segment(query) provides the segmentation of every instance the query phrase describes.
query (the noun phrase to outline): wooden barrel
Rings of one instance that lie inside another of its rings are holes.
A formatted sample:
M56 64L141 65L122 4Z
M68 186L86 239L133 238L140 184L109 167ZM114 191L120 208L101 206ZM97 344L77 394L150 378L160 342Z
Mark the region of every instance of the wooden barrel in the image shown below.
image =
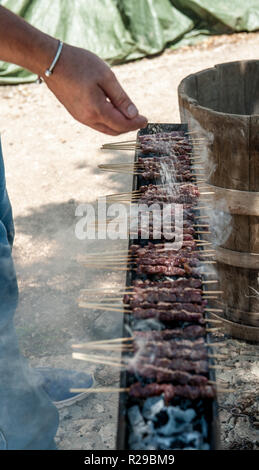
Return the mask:
M181 121L188 124L190 131L194 131L195 138L205 138L205 141L196 142L195 146L199 146L195 152L204 158L208 182L213 187L215 204L220 204L224 211L232 214L232 230L229 236L216 250L217 265L221 287L223 291L224 314L226 330L235 337L253 341L259 341L259 285L258 281L259 263L259 61L242 61L216 65L215 67L188 76L180 83L178 91Z

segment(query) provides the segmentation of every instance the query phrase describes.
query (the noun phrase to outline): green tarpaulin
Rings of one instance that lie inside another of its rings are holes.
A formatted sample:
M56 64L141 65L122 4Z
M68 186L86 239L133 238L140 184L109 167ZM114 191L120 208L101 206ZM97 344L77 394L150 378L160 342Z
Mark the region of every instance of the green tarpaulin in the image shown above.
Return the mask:
M176 47L197 42L208 35L245 31L249 32L259 30L259 0L247 0L243 2L239 0L3 0L1 4L23 17L35 26L46 32L71 44L89 49L111 64L117 64L161 52L166 47ZM0 62L0 83L17 83L33 81L36 77L29 72L17 66Z

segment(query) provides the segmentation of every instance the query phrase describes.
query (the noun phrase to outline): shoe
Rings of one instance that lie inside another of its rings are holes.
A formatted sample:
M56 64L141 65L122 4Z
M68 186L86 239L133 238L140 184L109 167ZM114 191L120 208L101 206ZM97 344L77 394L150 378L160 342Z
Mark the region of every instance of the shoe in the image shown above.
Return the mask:
M86 392L78 393L74 393L70 392L70 389L75 388L90 388L93 386L94 380L92 375L86 373L63 369L59 369L43 367L41 368L34 369L39 379L39 383L54 404L59 409L73 404L83 399L88 395Z

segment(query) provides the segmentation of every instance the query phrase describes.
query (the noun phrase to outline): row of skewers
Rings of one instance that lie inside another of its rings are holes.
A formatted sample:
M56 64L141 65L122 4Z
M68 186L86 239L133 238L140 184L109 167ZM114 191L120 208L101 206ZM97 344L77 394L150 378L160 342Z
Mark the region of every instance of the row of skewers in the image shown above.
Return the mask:
M216 392L215 383L209 379L209 370L218 367L209 363L209 358L218 359L223 355L209 353L212 343L208 344L205 339L207 334L215 332L218 328L207 327L208 323L220 324L219 320L207 316L222 309L208 307L207 302L216 299L220 291L203 289L208 284L215 284L217 280L208 278L203 266L216 263L213 259L214 251L207 247L211 244L196 235L209 233L207 224L199 223L197 219L205 217L199 214L202 207L198 205L201 198L212 194L205 185L199 159L193 156L192 147L185 133L161 133L150 136L140 136L138 142L127 142L103 146L104 149L121 150L137 149L139 155L138 162L112 165L100 165L100 170L124 173L131 173L146 180L157 180L165 170L173 180L173 184L150 184L142 186L136 191L106 196L109 202L159 204L162 208L166 204L183 204L183 247L176 253L168 243L149 243L143 247L139 244L131 245L129 252L89 255L83 263L88 267L132 272L137 279L132 286L118 291L115 297L108 296L100 302L87 302L81 298L79 304L83 308L95 308L126 313L132 317L133 337L90 343L86 345L75 345L75 348L93 349L123 353L123 357L118 359L95 355L92 360L104 364L125 369L136 377L142 377L141 382L137 382L125 389L113 389L128 392L133 398L143 398L164 394L167 404L175 395L193 400L200 398L213 398ZM138 331L138 322L153 319L163 325L161 331ZM91 355L84 353L74 353L74 357L91 361ZM161 241L167 228L172 228L172 221L167 224L164 220ZM152 220L146 228L149 238L152 238ZM91 294L105 296L106 291L91 290ZM84 290L82 296L90 297L90 291ZM192 144L197 148L201 143L194 139ZM145 380L155 382L145 384ZM216 347L221 343L213 343ZM165 276L171 276L166 281ZM124 306L121 301L122 295ZM193 171L195 165L197 170Z

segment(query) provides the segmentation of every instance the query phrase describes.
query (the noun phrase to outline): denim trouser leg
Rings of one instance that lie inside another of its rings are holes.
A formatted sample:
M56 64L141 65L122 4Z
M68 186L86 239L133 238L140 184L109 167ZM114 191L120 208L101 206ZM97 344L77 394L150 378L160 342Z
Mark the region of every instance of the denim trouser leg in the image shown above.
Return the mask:
M53 441L58 425L58 413L46 394L37 384L29 367L20 353L18 344L13 324L13 318L18 300L18 290L15 271L11 254L11 248L14 236L12 212L5 186L4 168L1 151L1 141L0 144L0 449L47 449L53 447Z

